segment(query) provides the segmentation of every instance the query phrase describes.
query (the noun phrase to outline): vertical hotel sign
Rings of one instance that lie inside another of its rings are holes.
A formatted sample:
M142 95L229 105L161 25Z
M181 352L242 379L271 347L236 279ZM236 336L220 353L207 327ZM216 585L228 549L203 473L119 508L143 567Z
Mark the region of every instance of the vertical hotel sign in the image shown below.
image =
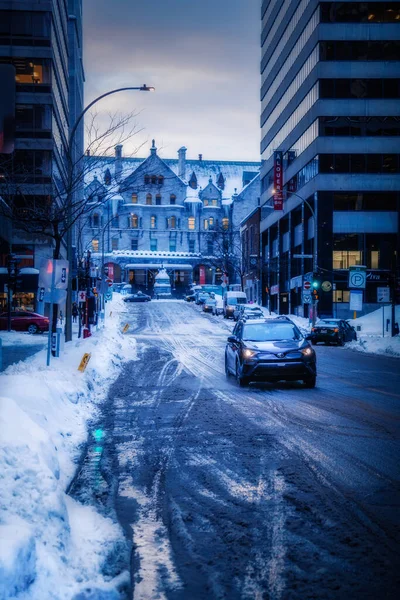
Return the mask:
M273 200L274 210L283 210L283 151L274 151L274 191L275 189Z

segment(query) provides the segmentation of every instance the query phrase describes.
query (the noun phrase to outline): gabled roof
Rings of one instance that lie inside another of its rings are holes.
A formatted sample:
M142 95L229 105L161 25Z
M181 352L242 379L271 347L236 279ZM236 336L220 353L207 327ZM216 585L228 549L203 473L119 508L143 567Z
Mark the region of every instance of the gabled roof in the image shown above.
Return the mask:
M145 160L128 176L121 179L121 188L122 190L130 185L133 180L143 175L147 174L152 175L152 174L156 175L160 174L160 165L169 172L170 172L172 176L178 180L181 184L186 185L186 184L170 167L164 160L160 158L157 154L153 153Z

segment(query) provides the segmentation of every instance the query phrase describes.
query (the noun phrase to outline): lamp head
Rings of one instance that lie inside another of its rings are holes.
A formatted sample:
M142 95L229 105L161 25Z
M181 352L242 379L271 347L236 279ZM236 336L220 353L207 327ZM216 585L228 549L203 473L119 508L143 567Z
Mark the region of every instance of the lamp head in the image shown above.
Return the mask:
M155 91L155 87L151 86L146 86L148 85L144 84L139 88L141 92L142 91L148 91L153 92Z

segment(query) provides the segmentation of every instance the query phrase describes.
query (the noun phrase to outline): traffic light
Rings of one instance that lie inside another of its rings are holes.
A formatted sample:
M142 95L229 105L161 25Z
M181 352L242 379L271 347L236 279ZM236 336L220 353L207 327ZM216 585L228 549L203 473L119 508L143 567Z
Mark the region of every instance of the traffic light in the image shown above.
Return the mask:
M320 279L319 274L314 272L313 275L312 282L312 286L313 290L318 290L320 287Z
M319 299L318 289L313 289L312 292L312 297L314 302L318 301Z

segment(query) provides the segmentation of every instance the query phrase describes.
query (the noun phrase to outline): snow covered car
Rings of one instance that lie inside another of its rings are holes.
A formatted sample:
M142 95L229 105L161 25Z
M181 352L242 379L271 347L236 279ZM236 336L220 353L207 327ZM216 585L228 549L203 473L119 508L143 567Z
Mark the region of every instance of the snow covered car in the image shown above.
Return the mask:
M17 331L26 331L29 333L34 334L39 332L43 333L49 330L49 319L37 313L25 311L11 311L11 329ZM8 326L8 317L7 313L2 313L0 316L0 330L7 330Z
M208 312L213 313L213 309L217 307L217 301L215 297L209 296L206 300L202 305L202 311L204 312Z
M129 295L124 298L124 302L146 302L151 301L151 297L139 291L138 293L133 294Z
M327 344L345 345L343 344L357 339L357 335L355 329L346 321L342 319L321 319L312 329L312 344L315 345L320 342Z
M311 335L303 336L297 326L289 320L271 318L259 320L237 321L232 335L228 337L225 353L225 372L227 377L234 375L239 385L244 386L253 380L267 382L286 380L288 381L303 380L306 388L314 388L316 384L316 355L309 342Z
M255 306L250 304L251 305L239 305L234 309L233 317L234 321L238 321L240 319L246 319L246 320L254 318L259 319L264 317L264 314L262 310L259 306Z
M203 290L201 290L196 292L196 299L195 301L197 305L200 305L207 301L211 296L210 293Z

